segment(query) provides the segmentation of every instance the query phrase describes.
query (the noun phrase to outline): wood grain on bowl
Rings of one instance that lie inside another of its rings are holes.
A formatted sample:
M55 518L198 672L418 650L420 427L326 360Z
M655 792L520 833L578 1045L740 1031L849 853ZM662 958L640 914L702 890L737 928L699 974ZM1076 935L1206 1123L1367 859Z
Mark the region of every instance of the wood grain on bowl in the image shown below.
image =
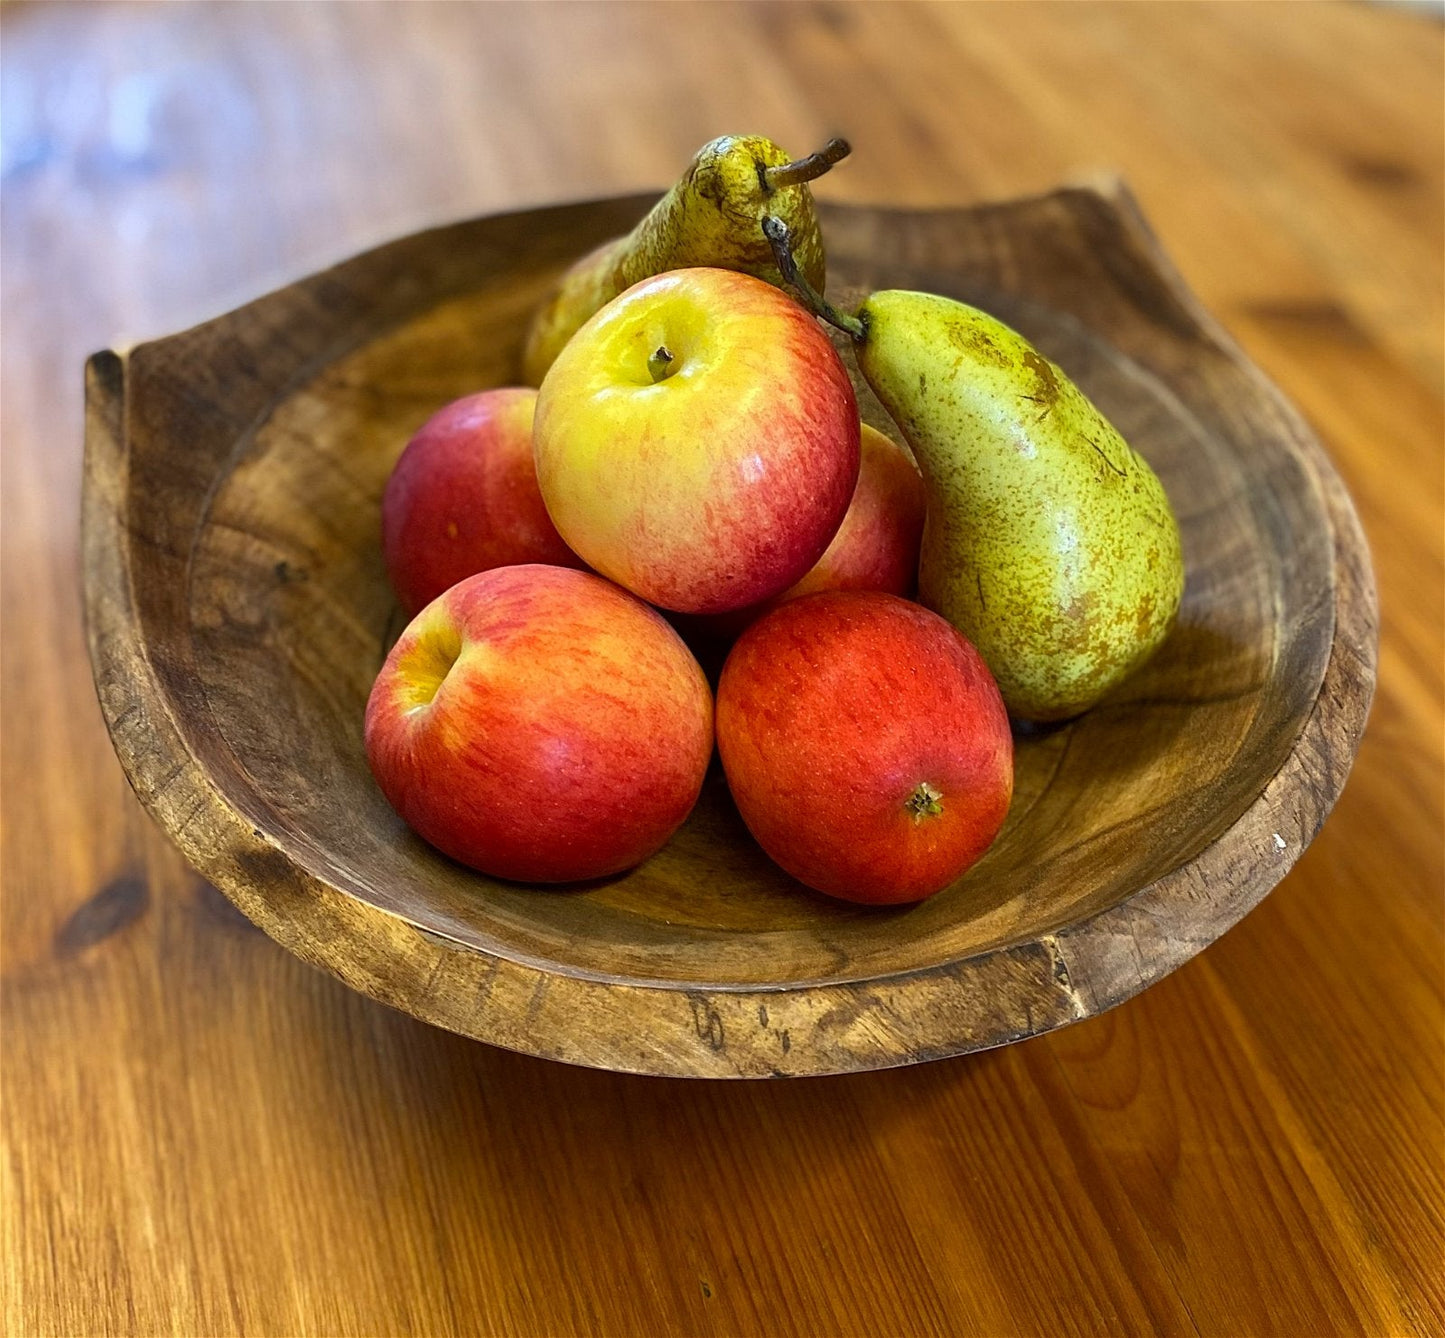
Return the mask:
M652 197L633 197L475 220L396 241L185 333L90 361L84 520L89 632L97 685L114 744L141 799L194 864L278 942L361 990L429 1021L507 1047L576 1063L689 1077L809 1074L898 1065L999 1044L1087 1017L1129 997L1207 946L1261 899L1301 854L1341 792L1375 683L1376 605L1367 552L1349 499L1314 437L1183 288L1122 186L1106 185L969 210L928 213L837 206L823 211L834 294L881 286L926 288L978 303L1017 326L1082 385L1162 477L1181 520L1189 578L1178 626L1155 659L1100 706L1072 724L1019 737L1014 808L996 845L957 885L914 909L880 912L831 902L796 885L752 844L715 773L695 814L661 854L625 877L560 892L493 882L450 863L406 831L370 780L361 746L362 708L396 616L377 537L382 486L407 437L443 402L514 378L526 317L565 261L627 227Z

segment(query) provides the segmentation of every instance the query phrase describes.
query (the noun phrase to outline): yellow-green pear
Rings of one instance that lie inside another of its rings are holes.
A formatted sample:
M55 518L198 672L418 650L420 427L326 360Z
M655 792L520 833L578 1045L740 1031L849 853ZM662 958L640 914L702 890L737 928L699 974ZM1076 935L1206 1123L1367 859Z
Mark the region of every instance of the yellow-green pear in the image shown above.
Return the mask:
M523 357L523 376L537 386L568 340L592 314L636 282L669 269L712 267L741 271L783 286L771 248L760 227L765 214L779 216L789 228L797 261L808 280L821 290L825 280L824 250L807 182L821 176L850 152L847 142L834 138L819 152L794 162L775 142L760 136L740 135L715 138L699 150L685 172L629 234L608 241L575 263L531 321Z
M1075 384L1016 331L981 310L938 295L886 290L867 297L854 317L833 310L795 272L787 275L817 313L852 334L859 370L904 433L924 476L929 504L919 570L919 599L956 625L975 644L994 674L1011 715L1037 721L1065 719L1086 710L1148 658L1164 640L1183 596L1184 574L1179 527L1159 478ZM789 269L786 227L771 219L764 225L784 270Z

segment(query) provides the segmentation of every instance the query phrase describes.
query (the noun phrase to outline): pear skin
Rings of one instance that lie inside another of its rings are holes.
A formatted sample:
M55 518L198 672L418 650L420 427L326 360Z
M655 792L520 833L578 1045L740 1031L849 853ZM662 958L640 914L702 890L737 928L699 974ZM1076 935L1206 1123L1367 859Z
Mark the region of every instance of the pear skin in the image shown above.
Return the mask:
M805 183L826 171L849 152L846 142L834 140L819 153L794 162L780 146L761 136L743 135L716 138L697 152L687 170L628 235L610 240L575 263L531 321L523 357L523 377L536 386L568 340L592 314L635 283L666 270L696 267L726 268L748 273L780 287L785 286L761 223L764 215L780 216L789 227L798 264L819 289L825 281L824 250L810 191Z
M1069 718L1089 708L1154 652L1166 636L1183 594L1184 572L1178 524L1159 478L1070 379L1017 332L983 311L941 296L903 291L873 293L857 313L863 330L854 347L861 372L902 430L924 475L929 501L919 572L919 599L953 623L976 645L995 675L1011 715L1040 722Z

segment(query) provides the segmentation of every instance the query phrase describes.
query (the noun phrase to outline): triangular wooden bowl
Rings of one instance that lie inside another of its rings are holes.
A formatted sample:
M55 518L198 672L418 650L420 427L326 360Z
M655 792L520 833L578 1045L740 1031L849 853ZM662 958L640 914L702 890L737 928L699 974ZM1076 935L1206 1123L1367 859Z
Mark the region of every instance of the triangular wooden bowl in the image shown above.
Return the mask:
M1378 615L1366 546L1345 489L1310 431L1182 286L1123 187L1109 184L954 212L824 207L832 290L917 286L975 301L1019 327L1076 378L1161 474L1182 521L1189 578L1180 621L1160 654L1113 697L1069 726L1018 738L1015 805L999 841L958 884L915 909L876 911L833 902L795 885L753 845L714 774L694 815L661 854L626 877L566 891L496 883L449 862L406 832L371 781L362 752L362 706L397 618L378 550L379 499L390 467L411 432L444 401L513 379L525 320L563 263L631 225L653 197L613 199L479 219L397 240L183 333L89 361L83 531L90 650L101 704L120 760L143 803L192 863L280 944L367 994L440 1026L531 1054L625 1071L719 1077L813 1074L884 1067L979 1050L1059 1027L1117 1004L1197 954L1251 909L1299 858L1339 795L1358 744L1374 683Z

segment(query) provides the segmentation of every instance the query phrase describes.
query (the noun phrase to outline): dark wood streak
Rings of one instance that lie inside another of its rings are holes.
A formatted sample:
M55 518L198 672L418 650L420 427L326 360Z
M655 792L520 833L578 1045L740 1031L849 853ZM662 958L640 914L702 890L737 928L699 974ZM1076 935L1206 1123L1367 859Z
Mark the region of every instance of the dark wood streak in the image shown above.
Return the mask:
M149 904L149 891L145 880L137 874L123 874L110 881L76 909L55 936L55 953L61 957L71 957L96 946L125 929L145 914Z

